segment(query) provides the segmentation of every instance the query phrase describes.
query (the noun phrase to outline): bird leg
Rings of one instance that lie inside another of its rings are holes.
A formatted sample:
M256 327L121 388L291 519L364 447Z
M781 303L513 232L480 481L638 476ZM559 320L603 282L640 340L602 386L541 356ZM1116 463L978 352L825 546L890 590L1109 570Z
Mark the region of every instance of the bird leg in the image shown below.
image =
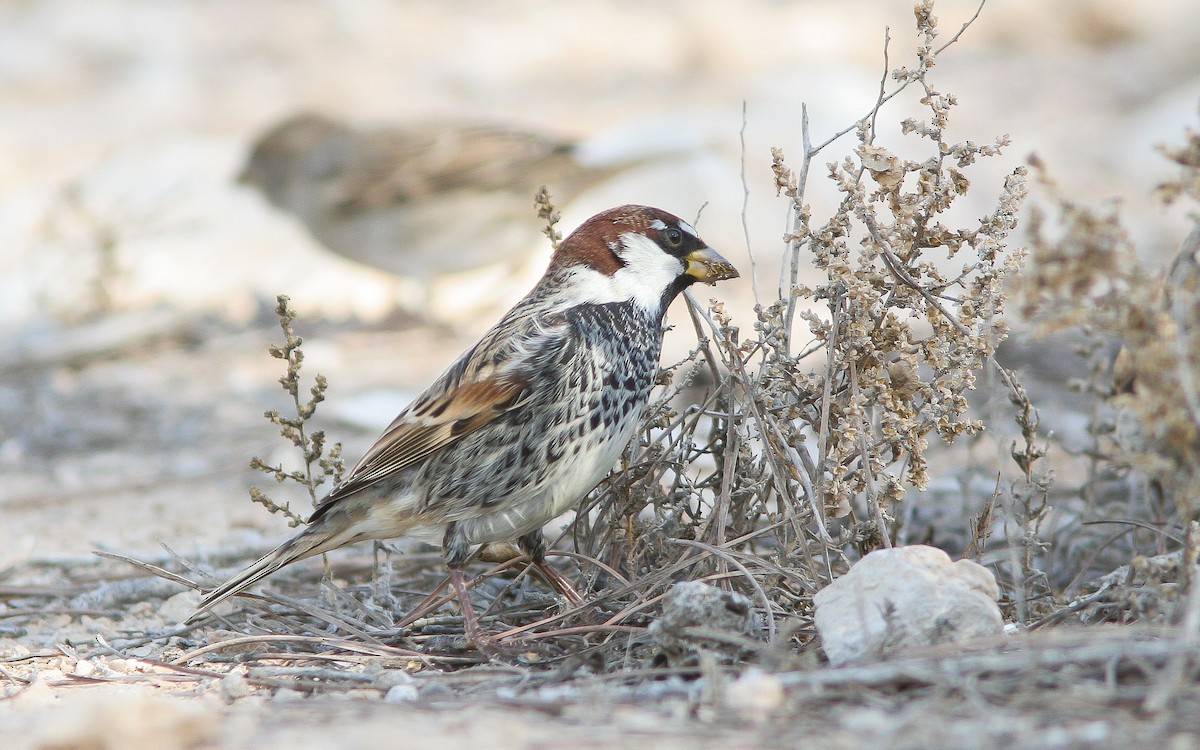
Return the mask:
M461 567L450 567L449 570L451 583L457 596L463 621L465 635L468 641L482 650L488 645L488 639L483 634L479 626L477 617L469 597L469 593L466 586L464 572Z
M530 559L532 564L541 574L557 591L568 599L572 606L577 607L583 603L583 598L563 575L547 563L545 556L545 541L542 531L538 530L519 537L518 544Z
M482 633L465 581L464 568L469 555L469 545L463 535L459 533L456 522L452 522L447 525L443 542L443 552L450 575L450 580L458 599L466 637L469 642L482 650L486 650L490 640Z

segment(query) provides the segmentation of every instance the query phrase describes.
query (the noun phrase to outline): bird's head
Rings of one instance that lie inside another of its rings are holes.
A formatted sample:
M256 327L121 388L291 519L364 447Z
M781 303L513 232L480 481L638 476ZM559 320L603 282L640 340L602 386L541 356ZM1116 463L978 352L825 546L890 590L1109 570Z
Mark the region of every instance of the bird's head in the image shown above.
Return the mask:
M670 213L648 206L626 205L604 211L590 218L564 240L552 259L547 277L564 279L571 293L579 302L599 304L630 301L650 313L661 316L671 301L682 291L695 282L713 283L740 276L732 264L705 243L691 225Z

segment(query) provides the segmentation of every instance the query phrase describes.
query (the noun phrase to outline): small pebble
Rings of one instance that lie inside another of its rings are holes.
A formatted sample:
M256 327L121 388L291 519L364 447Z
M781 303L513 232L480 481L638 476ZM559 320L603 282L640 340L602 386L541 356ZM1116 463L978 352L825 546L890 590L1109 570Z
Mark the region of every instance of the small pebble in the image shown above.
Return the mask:
M730 708L739 711L762 717L781 706L785 696L784 687L777 676L763 672L757 669L748 669L728 686L726 692L726 699Z
M407 703L416 701L419 697L419 693L415 685L409 684L398 684L389 688L383 700L388 703Z

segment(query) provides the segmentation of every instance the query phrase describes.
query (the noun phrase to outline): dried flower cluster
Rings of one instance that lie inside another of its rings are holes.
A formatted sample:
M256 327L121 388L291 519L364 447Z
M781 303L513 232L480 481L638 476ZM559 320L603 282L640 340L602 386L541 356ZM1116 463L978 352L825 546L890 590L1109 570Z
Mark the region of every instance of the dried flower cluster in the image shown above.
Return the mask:
M845 529L842 540L886 546L892 529L890 511L909 489L927 486L926 441L931 432L948 441L982 428L966 416L966 392L974 386L975 376L1005 336L1003 280L1020 266L1024 254L1005 250L1025 193L1025 170L1019 167L1007 178L993 212L973 227L949 228L941 217L971 185L963 170L978 159L998 155L1008 139L999 137L992 145L947 142L944 135L955 96L938 92L928 76L935 59L936 21L927 2L916 7L919 42L917 67L892 71L899 88L885 98L854 129L859 143L853 155L828 165L829 177L843 196L837 213L817 225L804 198L808 162L818 150L807 146L800 178L785 165L780 149L773 154L777 186L791 201L794 223L787 240L793 276L781 285L779 300L759 311L760 365L750 389L764 442L802 459L789 467L789 506L811 508L828 518L859 517L867 524ZM901 132L929 142L931 155L923 161L903 160L879 141L875 120L885 99L914 84L922 88L928 119L903 121ZM827 281L811 289L795 284L795 267L806 260L825 274ZM798 313L813 339L801 349L792 321ZM824 364L814 373L804 365L815 352L824 353ZM959 264L936 262L934 251Z
M544 223L543 233L549 241L553 250L558 250L563 237L556 227L561 218L560 214L555 208L547 186L542 185L535 194L534 201L537 215Z
M335 443L326 451L324 431L309 431L305 423L314 416L318 404L324 400L327 383L323 375L317 374L306 401L300 401L300 372L303 362L302 339L294 332L292 324L296 316L286 295L278 295L276 311L284 337L283 345L271 345L268 349L269 355L286 363L286 373L279 378L279 383L292 399L295 411L295 417L284 416L278 409L267 410L264 415L266 419L280 428L280 434L300 450L304 466L303 470L286 471L281 465L271 465L257 456L251 459L250 467L273 476L280 483L291 480L305 487L313 504L318 500L317 489L329 478L339 480L344 471L340 443ZM294 527L303 523L303 519L290 509L290 503L278 504L259 488L251 487L250 494L252 501L261 504L273 513L282 512L289 520L289 525Z

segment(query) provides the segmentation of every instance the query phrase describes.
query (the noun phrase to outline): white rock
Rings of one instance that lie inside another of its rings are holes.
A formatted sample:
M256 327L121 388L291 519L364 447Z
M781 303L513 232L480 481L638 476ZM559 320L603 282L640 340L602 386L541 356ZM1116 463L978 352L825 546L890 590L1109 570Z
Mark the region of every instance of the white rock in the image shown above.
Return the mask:
M254 687L249 682L241 672L231 672L222 677L219 683L219 688L222 696L228 700L233 700L251 695L254 691Z
M945 552L929 546L918 545L874 551L855 564L847 574L817 593L814 599L816 625L829 660L833 666L891 655L913 647L960 642L977 636L1000 633L1004 623L995 601L1000 592L990 571L969 559L952 562Z
M785 695L783 684L778 677L750 667L728 686L726 696L729 707L736 711L750 715L760 719L782 705Z
M279 688L274 694L271 699L272 702L279 703L293 702L305 699L305 694L300 691L289 688Z
M419 694L416 686L412 684L397 684L389 688L384 698L385 702L392 703L408 703L418 700Z

